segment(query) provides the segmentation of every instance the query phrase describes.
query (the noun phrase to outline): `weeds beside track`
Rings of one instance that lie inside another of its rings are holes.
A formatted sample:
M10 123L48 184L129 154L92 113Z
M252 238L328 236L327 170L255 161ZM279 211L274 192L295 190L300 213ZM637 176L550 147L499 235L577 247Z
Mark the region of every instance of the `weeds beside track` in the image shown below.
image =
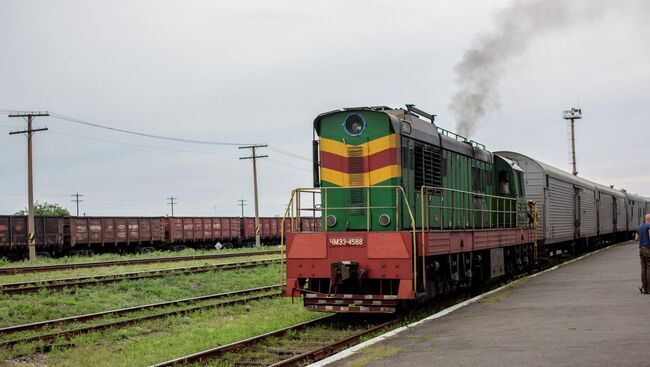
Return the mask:
M215 259L267 255L273 255L280 254L280 250L269 250L265 251L258 251L236 252L217 254L191 255L181 256L159 257L155 257L135 259L115 260L109 260L93 262L87 262L62 264L10 267L0 268L0 275L6 275L27 273L52 271L73 269L131 265L185 261Z
M215 271L250 268L260 266L266 266L280 263L280 259L265 260L218 264L158 270L139 272L122 273L107 275L52 279L44 280L1 284L0 289L3 294L18 294L38 291L44 289L55 289L72 288L129 280L161 277L173 275L181 275Z
M9 348L19 344L39 342L49 342L74 335L129 325L139 322L167 317L174 315L182 315L201 310L238 304L266 298L279 296L280 284L268 286L216 294L132 307L107 311L91 314L81 315L34 323L11 326L0 329L0 335L6 335L22 331L37 330L79 322L84 322L109 316L121 316L142 311L153 310L217 299L235 298L216 303L208 303L192 307L170 310L147 315L93 325L61 331L9 340L0 341L0 348ZM42 351L47 351L52 347L48 345L38 348Z

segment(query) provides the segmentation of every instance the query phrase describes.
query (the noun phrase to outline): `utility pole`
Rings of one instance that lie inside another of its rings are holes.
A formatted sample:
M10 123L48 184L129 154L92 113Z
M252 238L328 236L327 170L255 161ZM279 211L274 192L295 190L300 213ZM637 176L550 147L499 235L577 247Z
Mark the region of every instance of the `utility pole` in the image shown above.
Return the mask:
M70 195L75 198L72 200L71 201L76 203L76 215L79 216L79 203L84 201L79 198L85 196L78 193L77 193Z
M563 111L563 118L566 120L570 120L570 129L571 151L572 169L572 173L575 177L578 175L576 159L575 138L575 120L582 119L582 112L580 108L572 108L569 110Z
M244 206L248 205L246 203L247 200L243 199L238 200L239 204L238 204L241 208L241 218L245 217L244 216Z
M32 135L36 132L49 130L46 128L42 128L32 129L32 122L34 117L42 117L49 116L49 112L24 112L22 113L12 113L7 116L13 118L18 117L27 118L27 130L10 132L10 135L19 134L26 134L28 145L27 143L28 155L28 245L29 261L33 263L36 259L36 252L34 212L33 201L33 179L32 156Z
M260 234L259 213L258 187L257 184L257 172L256 167L257 159L264 158L268 157L268 155L257 155L256 148L262 148L267 147L266 143L261 145L257 145L243 146L238 149L251 149L251 155L246 157L240 157L240 160L245 159L251 159L253 164L253 171L255 211L255 221L256 243L256 248L261 246Z
M173 218L174 214L174 205L178 203L177 200L177 198L172 196L172 197L167 198L168 202L166 203L171 206L171 215Z

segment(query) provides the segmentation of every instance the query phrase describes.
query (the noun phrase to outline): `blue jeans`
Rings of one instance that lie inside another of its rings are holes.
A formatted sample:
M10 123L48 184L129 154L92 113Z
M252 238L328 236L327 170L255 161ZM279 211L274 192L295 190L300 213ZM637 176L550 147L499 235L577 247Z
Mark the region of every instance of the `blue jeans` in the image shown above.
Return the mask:
M640 251L641 273L642 287L646 292L650 292L650 288L648 288L650 281L650 248L646 247L640 247Z

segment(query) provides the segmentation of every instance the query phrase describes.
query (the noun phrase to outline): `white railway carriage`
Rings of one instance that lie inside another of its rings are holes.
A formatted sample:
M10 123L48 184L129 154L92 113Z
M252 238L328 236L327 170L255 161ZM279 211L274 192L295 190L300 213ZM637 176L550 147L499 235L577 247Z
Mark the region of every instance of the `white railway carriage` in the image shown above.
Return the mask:
M599 195L599 208L598 212L599 222L599 234L603 235L623 231L627 231L625 203L625 194L622 192L603 185L597 184L597 187Z
M642 222L643 224L643 216L647 213L646 208L646 198L635 194L626 193L627 201L627 225L628 231L635 231Z
M527 198L535 202L537 210L537 239L539 244L551 249L556 245L564 244L570 242L586 246L599 242L613 240L618 237L622 238L634 229L630 219L633 210L638 211L643 204L637 204L631 209L628 204L630 200L625 193L571 174L522 154L513 152L495 152L495 155L503 157L515 162L524 172L524 181ZM631 201L645 204L650 200L637 197Z

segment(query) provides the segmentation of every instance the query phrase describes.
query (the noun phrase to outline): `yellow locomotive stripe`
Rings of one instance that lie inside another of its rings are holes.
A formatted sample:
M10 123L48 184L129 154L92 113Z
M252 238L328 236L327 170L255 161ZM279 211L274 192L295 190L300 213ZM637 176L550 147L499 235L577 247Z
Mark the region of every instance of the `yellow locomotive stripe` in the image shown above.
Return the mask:
M368 172L370 173L349 174L325 168L321 168L321 179L335 185L344 187L367 186L372 186L392 178L401 177L401 170L399 165L390 165Z
M362 150L362 156L366 156L380 152L387 149L399 147L399 136L396 134L392 134L358 145L350 145L338 141L320 137L320 149L322 151L338 155L344 157L349 157L348 148L350 147L354 147Z

